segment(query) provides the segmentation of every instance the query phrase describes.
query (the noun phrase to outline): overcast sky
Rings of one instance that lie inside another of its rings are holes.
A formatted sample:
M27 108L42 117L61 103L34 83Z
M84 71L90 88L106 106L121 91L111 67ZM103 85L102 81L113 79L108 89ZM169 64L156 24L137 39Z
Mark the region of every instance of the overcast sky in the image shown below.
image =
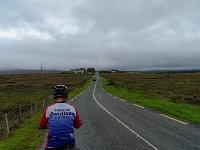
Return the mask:
M200 68L200 0L0 0L0 69L39 69L42 61L44 69L70 69L78 67L94 67L97 69L102 69L115 68L127 70L139 70L157 68L168 68L170 64L172 68Z

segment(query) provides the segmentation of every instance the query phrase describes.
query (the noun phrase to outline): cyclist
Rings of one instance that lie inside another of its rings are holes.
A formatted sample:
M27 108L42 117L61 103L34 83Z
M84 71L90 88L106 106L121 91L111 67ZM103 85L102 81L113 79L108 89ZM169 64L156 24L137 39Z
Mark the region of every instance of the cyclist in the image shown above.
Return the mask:
M55 101L55 103L46 107L44 111L43 115L39 122L39 128L44 129L48 128L48 135L47 133L46 141L45 150L63 150L66 148L72 149L75 148L75 143L74 132L73 128L80 128L81 124L82 124L79 118L78 112L77 112L76 108L66 103L67 97L68 97L69 89L64 85L56 85L53 89L53 97Z

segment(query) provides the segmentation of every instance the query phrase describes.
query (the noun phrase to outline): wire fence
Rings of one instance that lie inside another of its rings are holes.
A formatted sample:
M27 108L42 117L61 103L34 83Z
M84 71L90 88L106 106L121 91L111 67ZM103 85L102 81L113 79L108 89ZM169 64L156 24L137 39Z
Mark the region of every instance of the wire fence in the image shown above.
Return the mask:
M11 111L7 113L4 113L0 112L0 140L4 138L9 136L10 132L11 132L17 128L19 127L19 126L25 119L30 117L40 111L44 108L53 101L51 100L53 99L42 98L42 100L37 102L30 102L30 104L25 105L21 105L21 104L17 106Z

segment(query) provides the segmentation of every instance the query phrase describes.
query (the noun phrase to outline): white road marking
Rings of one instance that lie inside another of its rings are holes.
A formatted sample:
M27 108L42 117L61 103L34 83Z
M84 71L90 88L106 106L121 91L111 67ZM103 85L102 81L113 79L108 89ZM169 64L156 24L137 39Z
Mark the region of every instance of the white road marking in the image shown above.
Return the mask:
M95 87L93 92L93 96L96 103L105 111L114 118L126 128L129 130L139 138L142 140L155 150L158 150L158 148L157 148L149 142L144 138L141 136L136 132L124 123L109 111L97 101L97 100L94 93L95 93L96 89L97 82L96 81Z
M145 108L144 107L136 104L132 104L133 105L141 108Z

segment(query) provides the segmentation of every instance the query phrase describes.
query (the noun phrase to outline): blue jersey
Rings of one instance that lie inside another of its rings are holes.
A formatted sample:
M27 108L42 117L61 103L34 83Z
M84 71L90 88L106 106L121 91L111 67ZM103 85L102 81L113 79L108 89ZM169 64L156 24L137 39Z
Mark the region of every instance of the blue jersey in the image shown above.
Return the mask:
M80 128L80 122L77 110L72 106L64 102L60 103L56 103L47 107L45 110L43 115L39 123L39 124L41 128L46 128L48 125L48 133L46 139L46 148L52 148L61 147L67 144L71 145L75 145L74 130L73 128Z

